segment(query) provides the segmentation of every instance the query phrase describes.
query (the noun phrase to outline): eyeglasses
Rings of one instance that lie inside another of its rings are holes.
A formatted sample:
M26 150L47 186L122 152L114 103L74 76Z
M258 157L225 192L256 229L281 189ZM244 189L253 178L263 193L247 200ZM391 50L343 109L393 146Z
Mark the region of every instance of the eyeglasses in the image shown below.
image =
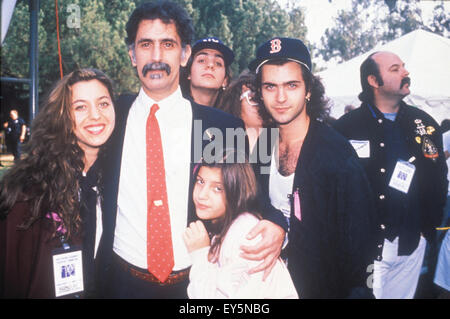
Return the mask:
M249 89L250 90L247 90L241 94L240 99L241 101L245 98L248 104L254 106L260 105L258 103L253 100L255 93Z

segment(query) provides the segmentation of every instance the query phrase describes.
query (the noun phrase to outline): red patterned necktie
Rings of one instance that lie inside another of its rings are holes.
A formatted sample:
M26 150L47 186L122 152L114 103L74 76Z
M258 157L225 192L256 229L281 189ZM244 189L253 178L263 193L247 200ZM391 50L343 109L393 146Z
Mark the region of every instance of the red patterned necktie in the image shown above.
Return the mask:
M158 123L155 114L159 107L156 103L151 108L150 114L147 119L146 134L147 189L147 253L148 271L162 282L164 282L172 271L174 263L169 211L166 188L164 162L160 131Z

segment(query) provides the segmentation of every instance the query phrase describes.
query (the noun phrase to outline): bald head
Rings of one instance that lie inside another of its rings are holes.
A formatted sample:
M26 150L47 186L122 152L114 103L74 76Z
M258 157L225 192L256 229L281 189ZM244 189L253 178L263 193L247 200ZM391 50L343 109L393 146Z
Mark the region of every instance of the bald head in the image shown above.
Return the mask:
M400 101L401 99L410 93L409 87L410 83L409 72L405 67L405 63L395 54L391 52L381 51L372 55L372 58L378 67L380 76L383 82L381 85L374 76L369 75L367 79L370 86L373 87L374 95L386 98L395 98Z
M386 51L379 51L371 54L361 65L361 83L363 91L360 95L360 99L370 103L374 103L374 99L377 98L387 99L399 101L404 97L410 93L409 88L410 78L408 77L409 73L405 68L404 62L394 53Z

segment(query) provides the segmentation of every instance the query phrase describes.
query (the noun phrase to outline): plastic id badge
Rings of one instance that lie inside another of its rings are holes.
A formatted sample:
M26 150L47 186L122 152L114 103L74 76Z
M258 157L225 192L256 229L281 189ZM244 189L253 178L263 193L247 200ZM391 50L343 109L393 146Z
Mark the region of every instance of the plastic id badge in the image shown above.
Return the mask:
M415 166L409 162L398 160L395 167L391 178L389 184L389 186L406 194L408 193L411 182L415 172Z
M77 250L69 251L61 249L53 251L53 268L54 274L55 296L59 297L84 291L83 279L82 250Z

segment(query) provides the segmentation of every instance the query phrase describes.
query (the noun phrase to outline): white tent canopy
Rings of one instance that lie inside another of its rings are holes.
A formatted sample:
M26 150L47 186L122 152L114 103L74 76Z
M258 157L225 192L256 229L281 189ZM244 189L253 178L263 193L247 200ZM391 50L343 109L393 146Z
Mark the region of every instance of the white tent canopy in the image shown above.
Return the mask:
M411 93L403 100L407 103L419 107L432 116L439 123L446 118L450 118L450 39L422 30L416 30L383 45L378 46L371 50L359 56L337 65L317 74L321 78L326 90L326 94L332 102L331 113L333 117L338 118L343 114L345 105L351 104L357 107L361 103L357 96L361 92L360 75L360 66L367 56L376 51L389 51L398 55L405 63L405 67L409 71L411 80Z

